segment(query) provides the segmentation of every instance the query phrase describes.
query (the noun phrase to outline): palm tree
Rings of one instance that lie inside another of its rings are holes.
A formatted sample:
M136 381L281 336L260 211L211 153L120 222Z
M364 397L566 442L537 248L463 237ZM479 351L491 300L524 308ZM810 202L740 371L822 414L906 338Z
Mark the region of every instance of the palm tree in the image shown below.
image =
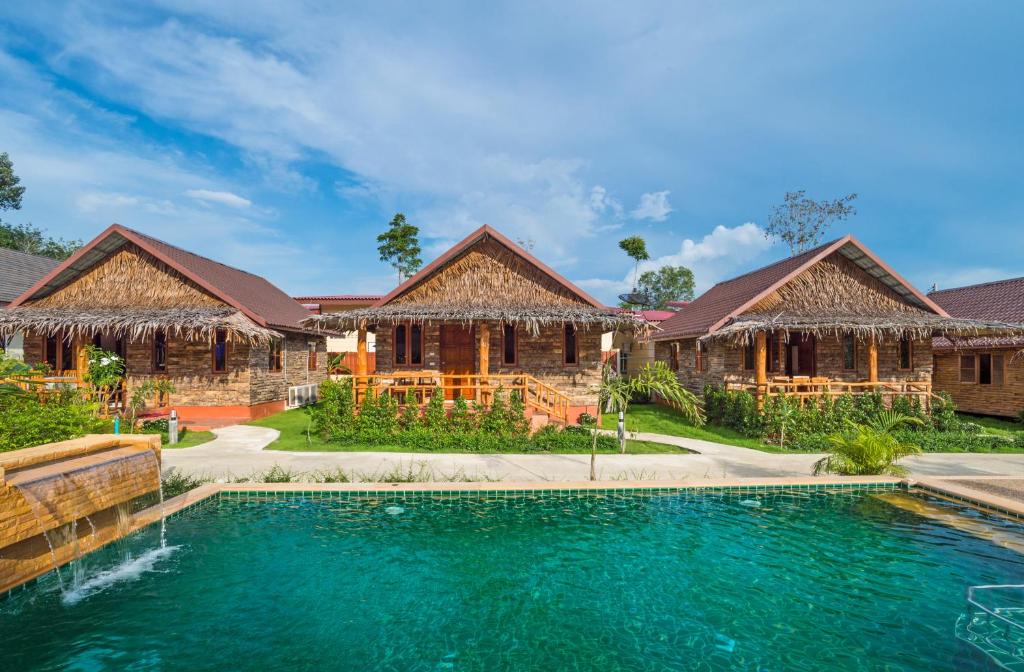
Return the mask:
M685 419L698 426L703 424L704 419L698 398L683 386L675 375L664 362L656 362L647 364L634 376L627 378L615 373L610 360L605 363L602 373L602 381L598 390L599 400L599 409L603 408L605 412L618 411L622 422L634 397L641 396L658 398L681 413ZM592 448L590 464L590 480L596 480L596 453L598 432L596 426L592 430ZM619 431L620 453L626 453L625 431Z

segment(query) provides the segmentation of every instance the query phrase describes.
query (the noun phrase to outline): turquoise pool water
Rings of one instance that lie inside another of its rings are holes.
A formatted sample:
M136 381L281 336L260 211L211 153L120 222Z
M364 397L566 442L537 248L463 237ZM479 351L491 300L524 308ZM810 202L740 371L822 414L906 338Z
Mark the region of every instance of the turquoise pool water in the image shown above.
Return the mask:
M168 551L152 556L159 534L151 530L87 558L81 591L64 595L52 574L0 603L0 669L5 670L529 670L970 670L971 656L953 634L968 585L1022 582L1024 562L1015 552L880 501L870 493L801 492L748 494L698 493L472 498L301 498L249 502L223 499L168 520ZM1017 526L994 518L991 523L1013 533Z

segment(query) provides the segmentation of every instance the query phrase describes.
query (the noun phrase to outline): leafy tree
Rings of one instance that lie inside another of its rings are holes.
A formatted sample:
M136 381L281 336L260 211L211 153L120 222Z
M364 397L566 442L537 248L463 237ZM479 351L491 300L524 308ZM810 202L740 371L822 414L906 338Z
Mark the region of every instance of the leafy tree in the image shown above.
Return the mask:
M634 282L635 289L637 279L639 263L646 260L651 259L647 249L645 241L641 236L630 236L620 241L619 246L627 255L635 261Z
M396 213L390 223L388 229L377 237L380 260L389 263L398 273L398 279L399 283L416 273L422 265L422 261L420 257L421 249L418 239L419 228L408 223L403 213Z
M852 203L857 197L857 193L852 193L840 199L816 201L807 197L804 190L793 192L786 192L784 204L775 207L769 218L769 222L765 233L767 238L771 239L775 238L783 240L790 248L791 254L795 255L817 246L828 229L835 221L842 221L855 214L856 210Z
M0 154L0 211L9 210L17 210L21 208L21 201L25 188L24 186L20 186L20 178L14 173L13 164L6 152Z
M46 235L44 230L29 224L11 224L0 220L0 247L59 260L63 260L69 257L83 245L82 240L65 240L61 238L53 238Z
M691 270L683 266L676 266L666 265L655 271L647 271L641 274L637 283L639 292L651 298L651 306L656 309L667 309L669 301L691 301L694 297L694 277Z

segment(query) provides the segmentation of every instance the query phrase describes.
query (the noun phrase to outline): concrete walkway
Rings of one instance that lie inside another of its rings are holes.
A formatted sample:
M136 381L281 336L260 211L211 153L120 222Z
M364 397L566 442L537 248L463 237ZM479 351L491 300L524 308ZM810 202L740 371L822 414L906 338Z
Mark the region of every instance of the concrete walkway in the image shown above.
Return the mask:
M363 480L380 480L380 476L394 470L418 472L432 480L450 480L454 477L476 480L533 481L577 481L586 479L589 472L589 455L471 454L396 453L386 452L294 452L263 450L279 436L276 429L238 425L214 430L217 438L209 443L190 448L163 450L164 471L174 468L184 472L218 479L246 477L269 470L275 465L296 472L334 471L340 468ZM777 454L693 439L638 432L634 438L681 446L698 454L597 455L598 477L602 480L675 480L809 476L812 464L822 455L800 454ZM933 453L906 459L903 464L917 476L982 476L991 475L1024 476L1024 454L982 454Z

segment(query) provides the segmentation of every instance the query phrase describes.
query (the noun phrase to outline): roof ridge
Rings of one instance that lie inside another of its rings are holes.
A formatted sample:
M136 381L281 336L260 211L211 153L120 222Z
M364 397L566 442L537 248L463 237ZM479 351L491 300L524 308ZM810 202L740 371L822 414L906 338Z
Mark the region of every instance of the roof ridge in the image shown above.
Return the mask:
M974 284L935 290L927 293L930 296L936 294L966 290L1015 282L1024 281L1024 276L1009 278L998 280L988 281Z
M59 265L63 260L56 259L47 256L25 252L23 251L5 247L0 247L0 252L7 253L11 253L30 258L49 261Z

